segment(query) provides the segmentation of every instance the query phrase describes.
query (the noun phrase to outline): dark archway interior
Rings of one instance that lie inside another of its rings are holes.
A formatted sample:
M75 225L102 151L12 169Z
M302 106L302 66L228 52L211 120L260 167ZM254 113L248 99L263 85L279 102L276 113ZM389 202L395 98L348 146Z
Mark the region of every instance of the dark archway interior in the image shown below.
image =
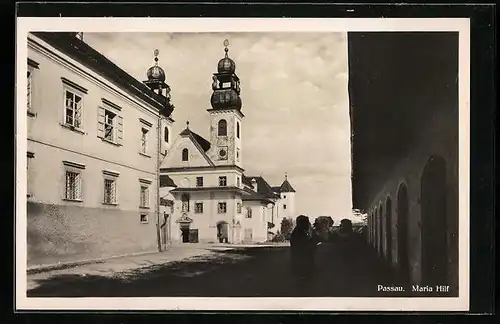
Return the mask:
M424 284L434 284L443 285L447 283L447 268L448 258L447 235L448 231L446 218L447 214L446 202L447 198L446 181L446 165L445 161L442 157L434 156L427 162L422 175L421 190L422 230L422 256L423 278Z
M384 214L382 205L380 205L379 208L379 214L378 225L379 231L378 235L379 247L379 253L382 257L384 252L383 237L383 222Z
M386 236L386 240L387 254L386 252L387 259L391 264L392 262L392 203L390 198L387 198L385 210L386 212L385 222Z
M409 213L408 198L408 194L406 186L404 184L399 187L397 198L397 238L398 266L402 275L405 279L409 280L410 276L409 269L410 271L409 258L409 248L408 244L409 240L408 233L408 219Z

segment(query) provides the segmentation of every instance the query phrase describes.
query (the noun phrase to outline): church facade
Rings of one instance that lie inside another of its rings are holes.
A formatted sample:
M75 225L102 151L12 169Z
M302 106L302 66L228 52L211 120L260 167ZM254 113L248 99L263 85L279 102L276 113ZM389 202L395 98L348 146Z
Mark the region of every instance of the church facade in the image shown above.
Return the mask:
M247 176L243 167L243 130L245 116L241 110L242 106L240 95L240 80L235 72L235 63L228 55L227 41L225 43L225 57L220 60L212 79L213 92L210 100L212 108L207 110L207 126L209 130L209 138L205 139L186 124L186 128L179 134L170 147L160 169L160 178L163 183L160 187L160 199L165 202L163 211L166 221L168 240L174 243L218 242L225 243L242 243L263 242L278 231L283 218L295 218L295 191L286 178L281 186L270 186L262 176Z

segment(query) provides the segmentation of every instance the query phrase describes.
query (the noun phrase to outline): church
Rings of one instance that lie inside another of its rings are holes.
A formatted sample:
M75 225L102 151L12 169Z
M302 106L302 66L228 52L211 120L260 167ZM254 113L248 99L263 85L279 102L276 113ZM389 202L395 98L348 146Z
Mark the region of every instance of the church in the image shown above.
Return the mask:
M280 229L281 221L285 218L295 218L295 191L286 177L280 186L272 186L260 175L246 175L243 166L243 129L245 116L242 111L242 101L240 97L240 80L236 74L236 64L228 55L228 41L225 40L225 56L218 62L217 69L212 78L211 108L207 110L207 127L209 127L209 138L205 139L191 128L188 120L184 130L168 145L166 154L160 166L160 204L163 217L162 234L166 241L174 243L248 243L263 242L273 237ZM164 71L158 67L158 77L165 79ZM169 133L172 125L170 122L165 133Z

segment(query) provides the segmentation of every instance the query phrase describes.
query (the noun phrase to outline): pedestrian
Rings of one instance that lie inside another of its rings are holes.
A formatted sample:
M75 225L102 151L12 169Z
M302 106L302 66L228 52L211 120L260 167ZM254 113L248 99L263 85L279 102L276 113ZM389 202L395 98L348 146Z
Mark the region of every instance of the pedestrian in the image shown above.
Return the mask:
M292 232L290 240L291 260L291 269L296 281L297 287L301 293L307 293L312 286L313 282L312 283L314 272L314 261L315 253L318 243L317 235L315 235L308 217L304 215L301 215L296 218L296 226Z

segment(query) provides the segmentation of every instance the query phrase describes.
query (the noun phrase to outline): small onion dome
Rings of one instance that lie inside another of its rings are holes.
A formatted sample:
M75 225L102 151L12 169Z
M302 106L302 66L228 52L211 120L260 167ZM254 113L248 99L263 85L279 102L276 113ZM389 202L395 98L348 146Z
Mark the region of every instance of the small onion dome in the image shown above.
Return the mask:
M235 72L235 62L230 58L226 56L218 62L218 73L231 73L231 74Z
M228 56L228 48L229 42L226 38L224 41L225 50L224 48L225 53L225 57L218 62L218 73L220 73L231 74L235 72L235 62L231 59Z
M213 92L211 99L211 104L214 109L221 109L234 108L241 109L242 105L241 99L235 89L221 89Z
M151 67L147 70L147 75L148 81L158 81L165 82L166 78L165 72L162 68L158 66L158 59L159 51L157 48L154 52L154 57L155 65Z
M147 77L149 81L158 81L165 82L166 78L165 73L163 69L157 65L153 65L155 66L150 67L147 72Z

